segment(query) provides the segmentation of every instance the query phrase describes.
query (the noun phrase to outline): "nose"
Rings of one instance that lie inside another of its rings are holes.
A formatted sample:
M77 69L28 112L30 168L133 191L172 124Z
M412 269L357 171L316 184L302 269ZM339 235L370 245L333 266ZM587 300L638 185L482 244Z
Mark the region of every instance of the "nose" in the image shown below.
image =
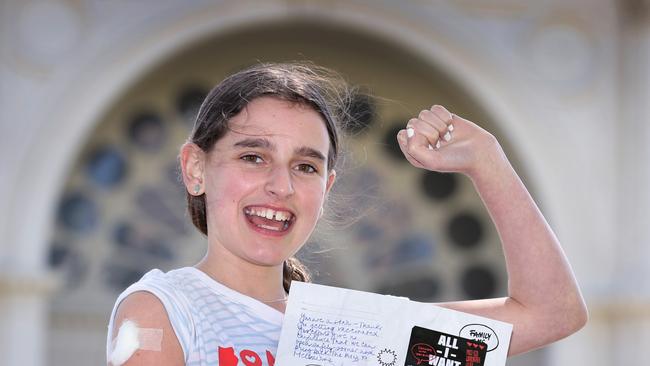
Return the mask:
M282 199L286 198L290 196L294 193L294 190L291 173L288 169L280 167L274 167L270 172L265 187L267 193L277 198Z

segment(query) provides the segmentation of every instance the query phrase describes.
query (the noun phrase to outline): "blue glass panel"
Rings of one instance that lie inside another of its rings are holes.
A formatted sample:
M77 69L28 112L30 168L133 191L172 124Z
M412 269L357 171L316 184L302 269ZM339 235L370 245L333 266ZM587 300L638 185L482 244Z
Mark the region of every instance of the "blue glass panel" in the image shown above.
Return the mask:
M98 210L95 203L89 198L79 192L71 193L64 197L59 208L58 220L66 228L74 231L83 232L88 232L93 229L94 229L98 221Z
M421 233L415 233L402 238L394 249L392 257L393 265L399 265L419 261L431 262L433 260L434 246L432 239L427 234Z
M88 174L92 181L101 187L106 188L112 187L120 183L126 175L127 171L127 163L122 153L113 147L103 147L94 151L90 156L87 167Z
M375 242L381 239L384 233L384 231L379 224L365 219L360 221L356 226L355 224L355 229L357 234L357 238L361 241L370 242Z
M52 268L58 268L64 264L67 258L70 254L70 250L68 246L63 245L59 243L53 243L50 247L49 251L48 260L48 265Z
M132 247L136 246L137 236L134 228L128 223L118 223L114 228L112 233L113 237L113 241L118 245L122 247Z

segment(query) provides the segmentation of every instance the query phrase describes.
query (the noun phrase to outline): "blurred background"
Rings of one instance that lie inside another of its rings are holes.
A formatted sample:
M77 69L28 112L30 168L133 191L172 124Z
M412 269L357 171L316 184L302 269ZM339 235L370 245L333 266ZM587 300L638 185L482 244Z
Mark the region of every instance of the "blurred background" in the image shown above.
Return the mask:
M226 75L259 61L309 60L335 69L372 96L357 98L353 107L361 123L347 131L346 154L331 204L353 210L334 210L300 254L320 283L408 297L422 302L504 296L507 282L498 236L470 182L465 177L416 170L401 157L394 133L422 109L438 103L494 132L564 245L590 307L591 322L578 333L549 347L508 360L509 366L642 364L650 333L650 120L650 0L619 0L520 1L508 0L390 1L351 0L189 1L157 0L1 0L0 11L0 365L105 365L105 338L108 316L117 294L151 268L169 269L195 263L203 254L206 242L189 223L176 159L204 95Z

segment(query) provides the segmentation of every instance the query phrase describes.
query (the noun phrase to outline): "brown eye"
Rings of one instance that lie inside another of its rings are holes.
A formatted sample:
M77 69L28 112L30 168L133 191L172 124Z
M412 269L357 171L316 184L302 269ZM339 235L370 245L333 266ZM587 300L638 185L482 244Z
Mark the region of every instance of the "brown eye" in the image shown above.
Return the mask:
M305 173L315 173L317 172L316 168L309 164L299 164L297 167L298 170Z
M260 156L253 154L249 154L242 156L240 159L246 162L255 163L259 163L263 162L263 160Z

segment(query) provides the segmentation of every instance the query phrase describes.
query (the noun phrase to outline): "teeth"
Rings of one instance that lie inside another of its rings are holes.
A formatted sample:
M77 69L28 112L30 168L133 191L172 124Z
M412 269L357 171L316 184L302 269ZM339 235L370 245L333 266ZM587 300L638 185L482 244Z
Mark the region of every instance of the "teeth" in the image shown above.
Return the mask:
M271 209L265 208L249 208L244 212L248 215L253 215L266 218L267 219L273 219L277 221L289 221L292 215L288 212L284 211L276 211Z
M279 229L269 226L265 225L258 225L259 227L269 230L275 231L279 231Z

